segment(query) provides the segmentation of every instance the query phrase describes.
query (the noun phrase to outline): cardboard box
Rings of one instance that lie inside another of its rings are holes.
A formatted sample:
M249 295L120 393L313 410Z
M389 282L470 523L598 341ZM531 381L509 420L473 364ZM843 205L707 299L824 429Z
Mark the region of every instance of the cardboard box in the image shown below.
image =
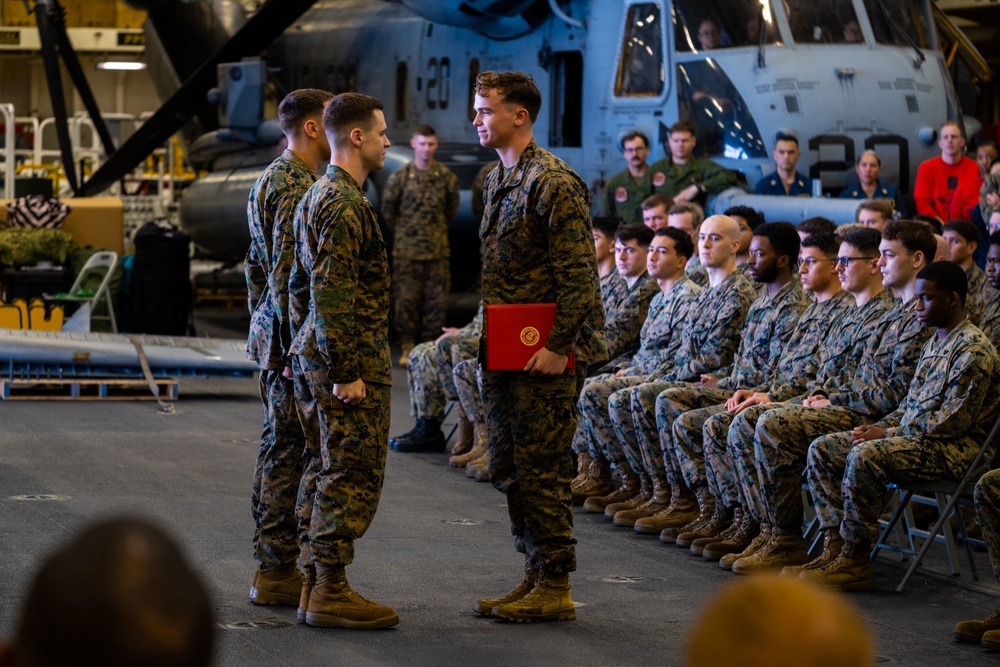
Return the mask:
M117 197L94 197L92 198L71 198L63 200L71 206L71 211L63 223L61 229L71 235L80 247L90 245L96 247L115 251L120 255L124 254L124 207L121 199ZM10 201L0 199L0 220L6 223L6 204Z

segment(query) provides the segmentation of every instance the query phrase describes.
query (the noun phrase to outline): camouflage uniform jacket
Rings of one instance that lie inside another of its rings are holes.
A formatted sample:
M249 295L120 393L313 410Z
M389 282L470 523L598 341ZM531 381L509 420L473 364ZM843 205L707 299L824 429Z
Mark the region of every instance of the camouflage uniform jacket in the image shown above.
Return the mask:
M373 208L354 179L343 169L330 164L326 173L305 194L295 214L295 259L289 283L290 322L294 338L289 351L328 367L329 380L334 383L348 383L360 379L372 383L391 384L391 365L388 337L390 278L385 246Z
M316 175L300 156L287 149L270 164L258 178L249 194L247 213L251 241L245 261L245 271L248 289L248 302L251 318L246 355L262 369L279 369L286 365L287 352L291 341L288 320L288 278L294 255L293 227L295 210L303 195L316 180Z
M450 254L448 239L448 230L458 210L459 202L459 189L457 176L441 163L433 160L426 170L421 170L412 162L397 170L389 178L382 194L382 215L389 228L394 230L393 256L414 260L431 260L448 258Z
M856 373L861 360L869 350L873 350L878 347L878 342L884 330L890 323L884 316L896 305L890 289L883 289L860 307L853 306L849 312L827 340L827 344L821 347L819 368L814 378L805 384L805 395L816 393L828 393L849 384Z
M637 350L640 344L640 331L646 320L651 299L659 292L658 284L646 273L642 273L630 289L625 281L627 291L624 298L612 309L606 312L604 332L607 343L609 359L615 360L624 355L629 355Z
M856 308L856 301L850 293L840 290L837 294L823 302L813 300L802 314L778 361L777 366L770 375L766 383L756 389L768 394L773 401L784 401L802 392L808 379L815 377L821 360L821 349L827 345L832 332L838 331Z
M707 271L703 265L697 253L697 242L695 242L695 254L686 262L685 271L688 277L698 285L705 288L709 282Z
M912 297L908 303L897 302L895 307L884 316L883 320L887 325L880 337L877 348L869 348L859 365L857 372L848 385L827 395L833 405L846 407L873 418L881 417L893 411L904 398L918 362L923 344L934 331L930 328L925 328L916 318L915 301Z
M483 304L556 303L556 318L545 346L551 351L566 354L575 349L577 358L590 363L607 361L607 347L603 332L603 311L589 209L589 190L581 178L563 161L540 147L532 140L508 174L501 166L488 175L484 191L485 211L480 230L485 252L482 274Z
M718 388L732 390L757 387L763 384L775 367L798 322L800 316L808 304L800 282L789 280L773 297L766 291L752 303L744 324L740 346L728 375L719 379Z
M604 276L599 278L599 282L603 307L607 319L608 314L613 312L627 295L628 291L628 287L626 282L616 268Z
M716 164L710 160L691 156L684 165L678 165L673 162L672 156L668 156L650 165L655 192L673 197L691 185L703 185L704 191L698 194L693 201L704 208L707 196L736 185L737 181L735 173Z
M487 176L500 164L500 160L494 160L481 167L474 178L471 186L473 217L475 221L481 222L484 211L483 192Z
M717 286L701 289L689 307L689 318L683 330L680 347L676 355L651 374L649 381L699 381L702 374L719 370L731 364L738 345L748 310L757 295L755 289L742 273L735 271Z
M652 373L663 364L675 357L681 345L683 328L689 316L689 309L696 296L702 289L685 275L681 275L667 293L660 292L654 296L650 303L647 317L640 332L640 348L632 360L632 366L623 371L625 376L646 376Z
M998 350L1000 350L1000 290L996 290L991 288L989 292L990 298L986 305L984 313L980 324L980 328L987 336Z
M989 285L985 272L975 264L966 272L968 279L968 293L966 303L966 314L973 324L979 326L982 320L987 303L991 300L992 294L995 290Z
M647 167L646 173L639 180L635 179L627 169L612 176L607 182L601 194L602 213L606 216L618 217L626 223L643 222L641 202L653 194L652 171Z
M886 437L970 438L981 445L992 425L1000 399L1000 395L995 390L1000 364L996 351L984 334L966 318L941 341L933 334L925 344L907 393L895 411L878 421L875 425L886 429Z

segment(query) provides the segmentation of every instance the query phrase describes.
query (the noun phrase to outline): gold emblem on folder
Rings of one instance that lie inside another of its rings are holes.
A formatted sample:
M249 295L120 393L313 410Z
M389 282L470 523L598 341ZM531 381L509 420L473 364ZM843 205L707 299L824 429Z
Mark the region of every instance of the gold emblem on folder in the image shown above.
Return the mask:
M521 330L520 337L521 342L525 345L531 347L537 344L540 339L540 334L536 328L529 326Z

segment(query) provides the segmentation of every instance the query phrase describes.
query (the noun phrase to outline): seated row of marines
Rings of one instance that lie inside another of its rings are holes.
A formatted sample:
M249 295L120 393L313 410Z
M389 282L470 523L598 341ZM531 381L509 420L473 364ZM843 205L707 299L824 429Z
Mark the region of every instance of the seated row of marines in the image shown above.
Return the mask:
M682 203L670 209L667 226L646 220L658 229L597 218L594 225L611 362L591 372L578 402L579 419L572 446L579 462L573 497L587 511L604 513L616 524L685 547L737 573L777 570L842 590L866 590L875 586L869 554L877 534L877 520L888 497L887 483L899 478L939 479L960 476L979 448L997 412L1000 329L1000 233L991 236L986 274L969 262L933 261L942 255L931 226L917 221L890 221L879 230L858 225L839 227L817 218L796 226L783 222L764 223L753 209L734 209L701 222L700 207ZM458 438L450 462L487 481L485 432L478 389L476 356L482 324L482 313L470 324L414 349L408 374L417 427L390 442L400 452L444 448L440 426L448 398L460 403ZM809 490L823 533L823 553L810 560L803 534L803 482ZM608 236L614 236L615 272L608 261ZM981 304L967 317L966 304Z

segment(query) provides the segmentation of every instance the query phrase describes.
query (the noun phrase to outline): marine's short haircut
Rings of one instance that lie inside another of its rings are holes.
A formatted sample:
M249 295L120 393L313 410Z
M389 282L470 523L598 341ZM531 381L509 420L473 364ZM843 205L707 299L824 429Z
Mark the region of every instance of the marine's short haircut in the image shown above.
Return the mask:
M857 249L863 255L877 258L879 255L879 247L882 237L881 233L875 229L867 227L859 227L859 228L846 231L840 234L841 243L846 243Z
M947 292L955 292L959 294L960 301L964 304L968 291L968 278L966 272L956 263L949 261L937 261L929 264L923 268L917 273L916 278L922 280L933 282L940 289Z
M287 137L294 136L299 132L302 125L306 120L315 119L322 121L324 109L328 101L334 97L332 93L317 89L306 88L292 91L285 96L278 105L278 120L282 131Z
M779 141L786 141L793 142L798 148L799 142L797 136L789 132L779 131L775 136L775 147Z
M338 138L343 138L355 128L360 128L365 131L371 131L375 121L374 111L384 109L383 103L377 98L363 94L351 92L335 95L326 107L323 116L324 125L328 133Z
M646 134L638 130L631 130L622 137L620 144L620 148L624 149L624 143L636 139L641 139L648 150L650 144L649 139Z
M417 126L414 130L413 135L416 136L437 137L435 129L431 126L427 124L422 124Z
M695 250L694 243L688 233L682 230L672 227L663 227L655 231L655 236L660 237L668 237L674 241L674 247L677 253L689 260L694 254ZM1000 235L1000 231L996 234Z
M839 241L837 235L831 232L818 232L807 237L801 241L800 248L818 248L820 252L829 258L837 256L839 252Z
M943 226L941 221L935 217L921 214L913 216L913 221L923 223L929 226L934 234L942 234L943 230Z
M888 222L882 230L882 239L889 241L899 241L909 253L921 252L925 258L925 262L930 263L936 255L937 247L937 242L931 229L927 224L915 221L899 220Z
M992 233L989 238L989 245L996 245L1000 246L1000 231Z
M614 239L618 229L624 223L620 218L612 216L597 216L592 219L592 228L597 231L601 232L607 239Z
M943 225L943 231L951 231L956 233L963 237L969 243L978 242L980 238L978 230L975 225L970 221L962 219L956 219L948 222Z
M664 194L656 193L645 198L640 204L641 210L649 210L661 206L663 207L668 213L675 204L672 198Z
M48 667L52 665L100 665L104 667L201 667L211 664L215 640L212 605L203 583L173 540L151 523L139 519L121 518L106 520L86 529L46 559L31 584L17 631L17 665L24 667Z
M835 233L837 225L830 219L822 217L812 217L799 222L796 226L796 231L808 236L817 233L826 232Z
M738 217L743 218L751 229L755 229L760 225L766 222L764 213L749 206L737 205L739 206L733 206L724 211L724 215L731 217Z
M789 222L780 221L765 223L754 230L754 235L768 238L775 251L779 256L784 255L788 256L792 267L797 264L801 242L795 226Z
M855 220L858 219L862 210L872 211L878 213L886 221L893 219L894 211L894 205L892 200L884 199L870 199L861 202L855 212Z
M680 202L674 204L668 211L668 216L689 213L692 215L692 222L695 230L701 225L705 218L704 209L700 206L692 202Z
M542 101L540 90L531 76L520 72L504 72L484 71L477 76L475 89L477 94L484 97L488 95L490 90L496 90L506 103L523 106L528 112L532 124L536 121L541 107Z
M620 226L615 234L615 240L623 243L635 240L639 246L648 248L654 236L654 230L642 223L629 223Z
M693 123L687 120L679 120L669 127L668 134L671 135L678 132L685 132L696 136L696 129Z

